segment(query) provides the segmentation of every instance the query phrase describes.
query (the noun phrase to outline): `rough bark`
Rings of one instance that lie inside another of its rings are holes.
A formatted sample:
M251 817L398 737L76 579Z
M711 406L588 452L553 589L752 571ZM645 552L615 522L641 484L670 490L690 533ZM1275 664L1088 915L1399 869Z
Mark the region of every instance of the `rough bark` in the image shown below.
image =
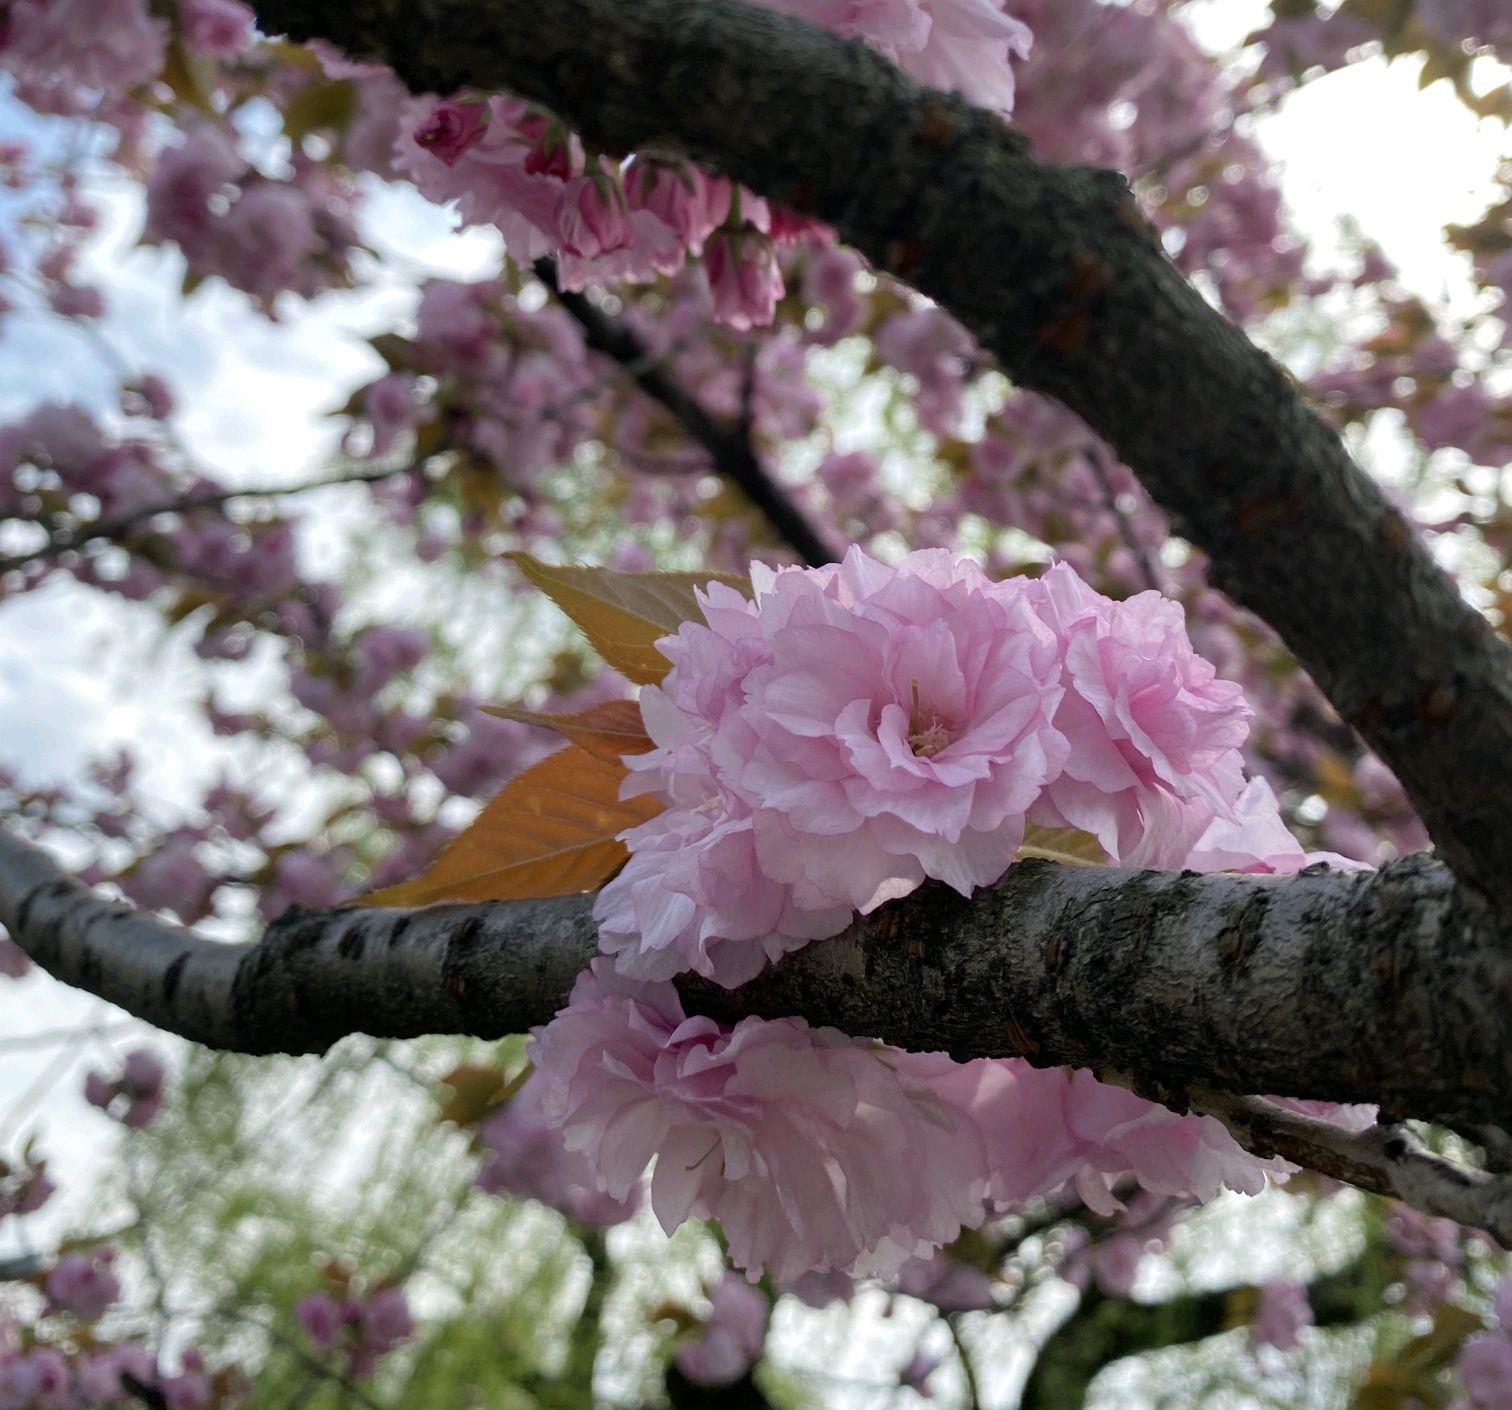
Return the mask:
M1024 1054L1037 1063L1091 1067L1160 1101L1217 1115L1249 1150L1277 1155L1489 1232L1512 1248L1512 1181L1426 1153L1403 1127L1386 1124L1355 1135L1236 1092L1258 1090L1344 1101L1379 1101L1389 1113L1466 1126L1507 1127L1512 1077L1512 950L1488 929L1483 906L1434 861L1416 857L1380 873L1312 873L1290 878L1127 872L1025 861L972 903L932 888L859 921L841 937L809 946L734 992L686 979L679 984L689 1008L724 1017L792 1014L895 1044L968 1058ZM596 949L590 896L404 911L373 909L286 912L256 944L219 944L94 896L36 849L0 831L0 924L55 977L105 998L164 1029L212 1046L255 1053L318 1053L352 1032L397 1039L447 1031L492 1038L548 1021Z
M793 1016L915 1050L944 1050L959 1059L1024 1054L1037 1063L1136 1074L1142 1091L1181 1100L1193 1088L1378 1103L1395 1117L1512 1126L1512 949L1497 942L1480 906L1436 861L1413 857L1376 873L1311 872L1288 878L1125 871L1025 861L969 902L936 886L860 920L841 936L809 946L735 991L687 976L678 982L688 1007L721 1018ZM403 910L289 911L254 945L221 945L93 896L28 845L0 834L0 919L29 954L61 980L96 993L159 1026L212 1046L251 1052L320 1052L350 1032L397 1038L449 1031L494 1038L548 1021L596 950L590 897Z
M680 150L781 202L824 219L877 264L935 298L968 326L1020 384L1058 398L1109 441L1187 538L1211 555L1215 583L1275 628L1340 712L1397 772L1447 862L1488 896L1512 903L1512 657L1372 481L1352 464L1337 435L1310 410L1290 376L1206 303L1169 263L1118 174L1035 161L1021 136L992 116L915 83L881 58L793 19L728 0L527 0L481 7L472 0L256 0L264 29L330 39L356 55L386 59L415 91L504 88L553 108L596 146Z

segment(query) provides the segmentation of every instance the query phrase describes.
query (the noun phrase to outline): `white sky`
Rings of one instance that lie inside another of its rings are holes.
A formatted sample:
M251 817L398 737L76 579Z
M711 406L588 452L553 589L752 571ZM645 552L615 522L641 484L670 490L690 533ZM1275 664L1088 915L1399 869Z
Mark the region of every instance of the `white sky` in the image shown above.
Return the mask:
M378 368L360 338L389 324L410 302L392 283L375 294L329 296L272 324L250 312L242 296L214 285L182 301L178 256L133 245L141 221L138 193L117 183L107 192L109 234L99 253L112 306L102 331L134 368L166 372L180 398L176 429L209 469L239 483L301 482L319 471L338 429L324 414ZM1325 249L1346 217L1381 244L1411 287L1431 298L1462 296L1463 270L1442 248L1442 226L1479 216L1493 193L1492 172L1512 146L1499 124L1475 121L1442 84L1420 93L1412 64L1368 62L1309 86L1261 124L1261 139L1282 164L1285 195L1301 228ZM63 781L116 741L130 741L149 753L151 789L166 809L182 802L203 767L210 737L188 704L201 675L188 649L158 642L141 615L60 580L49 589L0 605L0 756L37 781ZM20 986L0 980L0 1152L12 1151L20 1130L47 1125L46 1145L60 1176L76 1188L60 1217L87 1224L77 1175L110 1157L110 1124L79 1101L80 1062L63 1074L49 1069L58 1049L6 1050L5 1039L95 1020L106 1007L35 974ZM46 397L73 397L98 407L112 400L116 376L75 332L13 319L0 324L0 418ZM437 270L478 278L494 258L498 243L485 235L452 236L446 215L401 192L379 192L366 210L366 227L382 247ZM1210 0L1194 13L1202 37L1213 43L1243 36L1265 12L1251 0ZM34 126L14 104L0 98L0 142ZM17 1129L7 1111L35 1082L49 1093Z

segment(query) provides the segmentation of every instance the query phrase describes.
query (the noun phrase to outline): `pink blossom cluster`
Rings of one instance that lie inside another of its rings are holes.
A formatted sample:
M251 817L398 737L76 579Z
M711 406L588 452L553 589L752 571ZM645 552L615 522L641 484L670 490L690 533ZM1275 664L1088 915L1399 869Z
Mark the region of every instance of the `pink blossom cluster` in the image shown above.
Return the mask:
M557 1132L547 1120L542 1107L544 1082L534 1074L502 1107L485 1121L477 1136L485 1156L475 1184L490 1194L531 1199L559 1210L578 1224L595 1229L609 1228L631 1217L640 1205L640 1186L633 1185L619 1198L599 1191L592 1168L581 1153L565 1148Z
M1303 1331L1314 1323L1314 1315L1305 1286L1293 1279L1282 1278L1269 1281L1261 1287L1250 1331L1251 1347L1270 1346L1279 1351L1288 1351L1297 1346Z
M46 1279L45 1290L50 1306L55 1310L66 1312L81 1321L96 1321L120 1297L121 1284L112 1270L115 1255L109 1249L91 1254L69 1253L60 1258Z
M1014 107L1015 87L1012 60L1028 57L1032 38L1029 27L1002 0L837 0L758 0L768 8L789 13L853 39L863 40L928 85L962 93L974 103L1008 115Z
M146 0L12 0L0 17L0 68L14 73L21 98L38 111L71 115L85 113L117 124L126 133L139 126L140 112L136 101L163 67L173 37L199 62L236 59L253 41L252 10L238 0L177 0L177 4L149 5Z
M770 324L785 286L777 248L808 238L829 239L825 227L791 212L774 210L758 196L686 163L640 154L621 164L587 153L578 138L550 115L507 96L462 93L443 98L419 97L404 105L392 164L430 200L454 205L464 223L498 227L512 256L522 263L554 255L563 287L577 291L592 283L638 283L678 272L690 256L700 256L714 318L739 331ZM853 38L864 40L928 83L958 92L1006 114L1013 107L1013 61L1028 54L1031 37L1026 24L1004 11L1002 0L907 0L881 5L865 0L762 0L767 4Z
M51 1344L44 1341L27 1345L6 1320L0 1319L0 1410L70 1410L74 1407L110 1407L140 1405L147 1396L167 1410L202 1410L212 1404L213 1388L198 1349L186 1348L180 1356L180 1371L173 1373L159 1367L146 1347L135 1341L104 1342L92 1334Z
M68 87L87 90L120 91L153 78L163 64L169 30L164 20L151 16L145 0L12 0L0 24L0 62L24 80L45 88Z
M765 1295L734 1274L726 1272L710 1291L711 1310L696 1337L679 1348L675 1365L691 1383L702 1386L728 1386L744 1376L763 1353L771 1307Z
M649 1201L663 1227L670 1231L691 1216L718 1220L735 1264L748 1270L767 1268L779 1283L816 1269L890 1274L909 1256L943 1244L982 1217L987 1181L980 1133L950 1110L956 1093L936 1094L929 1081L947 1059L891 1052L797 1020L744 1020L733 1029L685 1014L672 984L627 980L601 958L579 980L568 1006L532 1038L531 1053L543 1085L543 1106L570 1150L584 1153L601 1188L618 1199L630 1195L654 1155Z
M754 571L755 601L716 584L702 598L705 621L687 623L661 646L674 665L661 685L643 690L640 706L657 749L629 761L635 790L660 796L667 810L629 835L632 859L596 904L602 947L626 975L663 979L689 968L731 986L779 955L842 929L851 914L908 894L930 877L966 894L997 879L1017 854L1027 822L1091 833L1114 862L1179 866L1210 827L1231 827L1233 847L1275 826L1261 793L1246 794L1239 756L1249 716L1239 692L1191 650L1178 605L1150 592L1119 603L1095 593L1062 564L1038 580L991 581L971 561L923 550L891 568L853 549L836 569Z
M754 600L715 583L700 598L703 616L659 643L672 668L640 701L655 750L627 758L627 791L654 793L666 811L627 834L631 860L597 898L602 957L533 1044L543 1111L612 1197L628 1196L655 1155L650 1203L668 1230L692 1214L721 1222L735 1263L787 1282L813 1270L894 1275L997 1211L1071 1184L1094 1211L1116 1210L1115 1184L1131 1175L1146 1192L1206 1200L1224 1188L1254 1193L1287 1166L1250 1157L1214 1119L1179 1115L1086 1073L1036 1069L1016 1060L958 1065L937 1054L906 1054L790 1020L745 1020L732 1029L684 1014L669 979L689 969L727 986L933 877L966 894L999 878L1018 852L1029 823L1090 833L1118 863L1292 871L1306 863L1262 780L1246 783L1238 754L1250 715L1238 691L1192 650L1178 606L1151 592L1120 602L1098 595L1062 564L1037 579L996 580L941 551L917 551L891 567L853 549L838 568L753 570ZM908 1149L931 1152L924 1177Z
M42 1207L55 1192L56 1186L46 1172L46 1163L27 1149L18 1162L13 1163L0 1159L0 1220L14 1216L19 1217L33 1212Z
M1131 1174L1146 1190L1208 1199L1222 1187L1257 1193L1267 1176L1290 1168L1248 1156L1211 1117L1182 1116L1081 1073L1035 1069L1018 1059L955 1064L941 1054L910 1054L793 1020L744 1019L732 1029L684 1013L673 984L626 980L601 958L580 978L568 1006L531 1041L544 1111L570 1152L580 1154L605 1193L621 1198L637 1188L653 1155L650 1205L668 1232L690 1216L720 1223L734 1264L788 1286L812 1272L892 1277L925 1267L934 1251L992 1215L1071 1182L1101 1212L1119 1208L1112 1186Z
M333 171L295 151L288 179L270 179L253 168L225 130L206 121L187 129L183 142L160 152L146 182L147 215L144 239L177 244L196 278L217 275L270 309L276 295L289 290L307 298L345 281L347 255L359 240L352 216L350 191Z
M1463 1276L1466 1255L1462 1246L1463 1229L1446 1218L1432 1218L1401 1204L1394 1210L1386 1228L1388 1242L1403 1255L1402 1279L1405 1289L1404 1308L1413 1314L1433 1313L1449 1298Z

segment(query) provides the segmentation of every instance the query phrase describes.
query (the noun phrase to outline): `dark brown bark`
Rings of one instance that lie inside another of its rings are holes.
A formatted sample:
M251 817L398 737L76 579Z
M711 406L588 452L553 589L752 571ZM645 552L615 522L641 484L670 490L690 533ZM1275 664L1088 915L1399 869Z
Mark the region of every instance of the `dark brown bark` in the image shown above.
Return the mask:
M678 149L777 200L826 220L878 265L917 286L962 320L1020 384L1053 396L1080 414L1135 471L1181 532L1211 556L1215 583L1274 627L1341 713L1397 772L1447 863L1497 901L1512 902L1512 656L1374 484L1352 464L1337 435L1312 412L1287 374L1212 308L1171 266L1117 173L1037 162L1018 133L991 116L913 82L881 58L793 19L728 0L528 0L486 7L458 0L257 0L265 29L331 39L356 55L385 58L416 92L506 88L555 109L590 141L611 150Z
M739 991L681 980L687 1006L732 1020L748 1013L799 1017L911 1048L949 1051L959 1058L1023 1054L1040 1063L1091 1067L1156 1099L1216 1115L1246 1145L1488 1231L1512 1247L1512 1183L1423 1151L1405 1129L1380 1125L1357 1135L1237 1093L1258 1090L1344 1101L1380 1101L1389 1112L1453 1124L1508 1128L1512 1076L1512 950L1488 926L1483 905L1434 861L1416 857L1380 873L1312 873L1290 878L1128 872L1026 861L971 903L932 887L797 953ZM255 1053L322 1051L352 1032L397 1039L447 1031L494 1037L548 1021L597 947L590 895L486 905L286 913L254 944L219 944L94 896L36 849L0 831L0 924L56 978L92 992L165 1029L211 1046Z
M1036 1062L1132 1075L1146 1092L1180 1101L1191 1088L1378 1103L1395 1116L1512 1127L1512 948L1499 943L1481 908L1436 861L1413 857L1374 874L1316 870L1292 878L1140 872L1025 861L969 902L936 885L857 922L841 936L809 946L732 992L687 975L678 982L687 1006L725 1020L792 1015L913 1050L943 1050L960 1059L1024 1054ZM361 908L284 914L257 944L221 945L94 896L27 845L0 833L0 922L56 978L98 994L154 1024L208 1045L250 1052L320 1052L351 1032L397 1039L447 1031L495 1037L549 1021L596 950L591 895L405 911Z
M724 424L655 360L631 329L602 312L586 295L560 289L552 260L537 260L533 270L582 329L587 346L617 362L641 392L664 408L708 455L713 468L740 489L761 514L776 537L809 567L835 562L836 555L762 463L751 440L749 424Z

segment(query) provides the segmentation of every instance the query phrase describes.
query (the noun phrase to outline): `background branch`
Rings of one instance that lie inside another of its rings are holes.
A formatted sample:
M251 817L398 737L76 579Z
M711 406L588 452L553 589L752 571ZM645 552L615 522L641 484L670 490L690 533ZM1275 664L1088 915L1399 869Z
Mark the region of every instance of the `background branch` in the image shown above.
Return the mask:
M1021 1410L1075 1410L1083 1404L1094 1377L1116 1360L1171 1346L1189 1344L1246 1324L1252 1314L1261 1289L1251 1286L1187 1293L1155 1303L1105 1296L1094 1284L1085 1290L1074 1313L1042 1344L1020 1400ZM1305 1287L1316 1327L1352 1325L1378 1303L1390 1279L1388 1254L1374 1243L1344 1268L1313 1278Z
M192 493L135 509L115 517L80 523L64 533L52 536L48 543L28 552L0 558L0 574L16 570L32 562L82 548L94 542L119 542L141 525L161 516L178 516L206 509L220 509L231 503L246 500L284 498L330 487L354 484L373 484L422 471L423 464L412 463L390 468L367 468L291 486L230 488Z
M664 408L709 456L715 469L739 488L763 516L776 537L810 567L834 562L836 555L761 462L752 443L748 393L740 420L732 426L718 421L664 366L627 326L600 310L586 295L561 289L553 260L536 260L532 270L580 326L587 346L617 362L641 392ZM747 363L747 387L755 366Z

